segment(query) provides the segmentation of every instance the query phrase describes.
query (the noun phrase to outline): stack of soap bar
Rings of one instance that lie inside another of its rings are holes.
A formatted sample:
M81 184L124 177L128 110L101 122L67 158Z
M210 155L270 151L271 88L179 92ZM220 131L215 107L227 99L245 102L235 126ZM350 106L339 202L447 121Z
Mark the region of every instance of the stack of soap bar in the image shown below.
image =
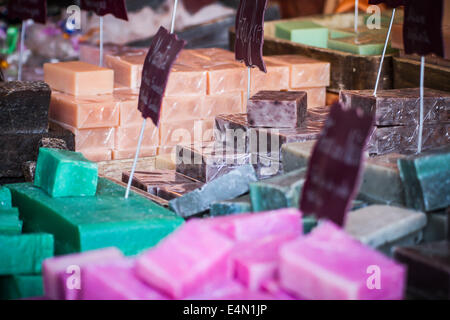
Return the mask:
M345 52L353 53L354 54L367 56L370 55L381 55L383 51L386 38L386 32L382 31L375 32L371 31L359 33L357 35L353 35L346 37L339 37L332 39L328 39L328 48ZM392 53L393 49L388 45L386 53Z
M425 226L427 222L427 218L424 213L397 207L382 205L372 205L361 209L349 212L346 219L344 230L349 234L363 243L387 254L391 255L393 246L406 245L414 245L422 239L422 230Z
M280 38L303 44L323 48L327 48L328 38L328 28L322 26L311 21L304 20L306 21L297 21L281 22L276 24L275 35Z
M432 211L440 209L444 209L450 206L450 147L445 147L427 153L411 156L398 160L398 166L400 170L400 174L403 184L405 190L406 204L410 207L420 210L427 211Z
M0 187L0 210L3 209L10 209L12 206L11 194L8 188L4 187Z
M143 65L147 54L147 50L143 49L137 49L131 48L128 50L121 50L123 51L113 55L105 55L105 66L110 69L114 70L114 78L115 82L123 85L130 88L137 88L141 85Z
M307 105L307 96L305 92L298 92L292 91L288 92L266 91L260 91L249 99L247 106L248 120L249 125L259 127L297 128L305 120Z
M281 285L284 289L300 298L313 299L364 299L373 300L402 299L405 283L406 271L404 267L396 263L373 249L361 244L332 223L324 222L305 237L284 245L280 251L280 267L279 274Z
M19 220L19 211L15 208L11 208L7 209L0 207L0 234L5 235L10 235L21 234L22 230L22 225L23 225L22 221Z
M243 196L235 199L215 202L211 205L210 214L212 216L219 216L233 214L245 213L252 212L252 207L250 197L248 194Z
M46 191L52 197L71 197L94 196L97 190L98 172L97 164L88 160L80 153L70 151L44 148L40 148L35 174L34 185Z
M445 241L422 244L417 246L405 247L398 247L395 251L395 258L401 263L406 265L408 269L408 290L410 294L422 299L450 299L450 242Z
M249 192L249 183L254 182L257 180L254 168L248 164L236 168L229 172L207 183L202 188L197 189L178 198L171 200L169 203L170 208L180 216L185 217L193 216L209 209L213 202L232 199Z
M299 169L289 173L261 181L250 184L250 195L252 203L252 207L254 212L273 210L291 207L297 208L299 204L301 192L305 179L306 173L306 169Z
M256 68L251 69L251 93L254 94L261 90L274 90L272 91L289 90L289 66L283 63L278 62L274 59L264 59L267 71L267 74Z
M45 232L52 233L55 237L55 248L56 254L63 254L90 250L112 246L117 246L125 255L132 255L152 246L183 223L183 220L168 210L139 195L132 192L127 200L123 197L126 189L104 178L99 178L96 195L92 197L77 197L53 198L44 191L28 183L7 185L13 196L13 204L18 207L24 222L24 231Z
M42 276L38 275L12 275L10 276L0 277L0 300L14 300L27 298L34 297L39 297L43 295L43 291Z

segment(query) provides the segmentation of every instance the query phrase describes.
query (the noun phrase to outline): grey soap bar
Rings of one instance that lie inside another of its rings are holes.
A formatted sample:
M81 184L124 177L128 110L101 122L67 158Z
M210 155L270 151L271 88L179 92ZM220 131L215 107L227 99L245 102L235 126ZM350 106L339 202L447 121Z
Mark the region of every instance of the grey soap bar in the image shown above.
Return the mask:
M173 200L169 201L169 207L181 217L189 217L203 212L209 209L214 202L233 199L246 193L249 191L249 183L257 181L256 174L252 165L249 164L238 167L227 173L207 183L202 187Z
M212 204L210 211L211 216L220 216L234 214L245 213L252 212L251 200L249 195L245 195L235 199L216 202Z
M281 161L279 157L267 157L263 155L257 154L252 154L252 163L255 169L258 179L259 180L263 180L279 175L283 173L283 166Z
M290 143L283 145L281 150L282 152L282 158L283 168L285 172L295 171L296 169L305 168L308 166L309 159L312 153L316 141L308 141L306 142L300 142Z

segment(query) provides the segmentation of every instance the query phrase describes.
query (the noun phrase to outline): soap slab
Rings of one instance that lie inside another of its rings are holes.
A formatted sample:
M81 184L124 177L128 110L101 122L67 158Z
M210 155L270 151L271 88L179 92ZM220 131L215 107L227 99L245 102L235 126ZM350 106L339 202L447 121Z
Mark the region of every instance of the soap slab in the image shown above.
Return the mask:
M251 198L253 211L257 212L262 211L266 211L292 207L297 208L299 207L301 191L306 177L306 169L299 169L289 173L260 181L250 184L250 196Z
M386 37L386 33L383 28L381 31L373 32L361 32L356 35L352 35L347 37L340 37L328 40L328 48L331 49L365 56L380 55L382 54L384 48ZM391 53L396 50L392 49L389 44L386 51L387 54Z
M265 65L266 65L267 73L262 72L259 68L251 68L251 93L255 93L261 90L272 90L276 91L289 89L289 66L285 64L279 63L277 61L264 59Z
M96 196L86 197L52 198L44 191L28 183L8 185L13 197L13 204L19 208L24 224L24 231L46 232L51 233L55 236L55 251L58 255L85 251L114 246L121 250L126 255L132 255L153 246L183 223L182 219L176 216L170 211L137 194L132 192L128 199L124 199L125 188L103 178L99 178ZM41 221L46 221L45 225Z
M404 125L418 125L419 121L419 106L420 92L419 88L406 88L404 89L379 90L376 97L373 96L373 90L342 90L340 93L340 99L345 106L349 108L360 108L366 112L375 114L375 124L379 126ZM424 91L424 124L434 124L450 121L450 94L445 92L426 88Z
M44 81L8 81L6 82L0 82L0 124L0 134L35 133L43 133L48 131L48 114L51 91L49 86Z
M11 199L11 194L8 188L0 186L0 210L4 209L8 209L12 208Z
M200 188L205 184L201 182L193 182L189 183L172 185L167 185L158 187L157 192L157 196L168 201L182 196L195 190Z
M417 246L403 247L397 247L394 255L396 260L406 265L408 269L408 291L422 299L450 299L450 243L447 241L434 242L423 244Z
M396 263L377 251L362 244L344 232L331 222L323 222L308 235L300 239L284 245L280 251L280 268L279 272L281 285L284 289L302 298L318 300L341 300L345 299L358 300L377 300L402 299L405 284L406 270L403 266ZM373 275L378 276L381 284L378 288Z
M165 122L172 122L190 120L198 120L204 118L209 118L210 116L202 112L206 111L205 106L205 96L191 96L179 97L176 96L172 97L165 97L162 103L161 110L160 121ZM211 100L207 101L211 103ZM241 101L238 102L242 103Z
M328 28L322 26L311 21L290 21L288 22L283 22L275 24L275 33L276 37L307 45L312 46L323 48L327 48L328 36Z
M115 89L113 93L114 100L117 102L119 111L119 126L130 126L134 124L137 125L142 124L142 115L138 108L139 90L135 89L125 88L121 88L119 89Z
M252 212L251 200L249 195L245 195L235 199L215 202L211 205L210 214L212 216L221 216L225 215L245 213Z
M22 230L22 225L23 225L22 221L19 220L17 208L13 208L16 210L8 209L0 209L0 235L16 235L21 234Z
M285 172L290 172L299 169L303 168L307 168L314 146L316 143L316 141L307 141L305 142L295 142L282 145L281 150L283 167Z
M73 197L94 196L96 192L98 179L98 168L96 164L86 159L81 153L65 150L61 150L45 148L40 148L35 174L34 185L46 191L52 197Z
M245 111L243 105L243 95L239 90L238 92L219 94L221 95L211 95L205 96L203 101L201 114L201 118L214 119L216 115L223 114L230 114L241 113Z
M108 68L114 70L114 81L123 85L130 88L139 88L141 84L142 78L142 73L143 67L148 50L131 48L128 50L122 50L122 52L112 55L105 55L104 60L104 65Z
M142 129L142 121L138 124L129 124L115 128L114 133L114 150L128 150L132 149L136 150L137 147L141 129ZM144 130L144 135L141 146L145 148L157 147L159 143L159 131L157 127L151 121L146 123Z
M154 248L149 250L140 256L136 262L136 272L139 277L148 284L173 298L178 299L185 297L197 290L209 282L228 280L231 275L231 269L227 261L230 252L233 246L233 242L226 237L212 230L204 225L187 223L161 242Z
M114 71L110 69L105 68L79 61L68 61L70 62L48 63L44 63L44 80L52 89L77 96L108 94L113 93L114 85Z
M400 175L405 190L406 204L410 207L420 210L427 211L433 211L439 209L444 209L450 206L450 147L446 147L418 155L411 156L398 160L398 166L400 170Z
M294 128L298 128L305 119L307 106L307 97L306 92L298 91L289 91L285 92L275 91L260 91L249 99L247 104L248 122L250 126L265 127Z
M160 138L159 145L167 147L174 146L181 144L191 144L197 142L206 142L212 140L213 132L212 133L213 122L210 118L205 120L187 120L170 122L161 122L159 125L159 130Z
M207 183L202 188L197 189L178 198L174 199L169 202L169 207L181 217L188 217L202 212L210 208L211 204L217 201L227 200L235 198L248 192L249 190L249 183L254 182L257 180L254 168L248 164L236 168L221 176Z
M10 235L0 235L0 255L2 258L0 261L0 275L27 274L38 274L41 270L41 265L43 260L54 255L54 239L51 234L41 233L34 233L32 234Z
M165 96L202 96L207 94L207 71L201 67L196 67L185 65L175 62L172 68L166 88ZM180 55L181 57L183 50Z
M38 275L13 275L9 276L0 277L0 300L16 300L20 299L29 298L39 297L43 295L43 291L42 276Z

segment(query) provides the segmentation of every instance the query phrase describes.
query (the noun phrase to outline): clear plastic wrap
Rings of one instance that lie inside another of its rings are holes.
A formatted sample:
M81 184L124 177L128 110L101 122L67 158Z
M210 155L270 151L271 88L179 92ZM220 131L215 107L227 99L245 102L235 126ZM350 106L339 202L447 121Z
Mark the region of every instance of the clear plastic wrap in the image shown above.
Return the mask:
M214 119L217 115L224 114L233 114L240 113L244 112L243 107L243 94L239 91L240 92L227 93L219 95L211 95L204 97L202 108L201 116L206 119Z
M197 142L207 141L211 141L213 137L213 120L184 120L186 121L165 122L161 122L159 127L160 133L160 143L162 147L166 147L175 146L179 144L187 145Z
M115 160L133 159L135 157L136 151L136 146L133 148L131 148L123 150L112 150L112 159ZM155 156L157 153L157 147L141 147L139 154L139 158L151 157Z
M126 150L135 149L138 143L140 132L142 127L142 123L140 124L132 125L124 127L117 127L115 130L115 141L114 150ZM159 132L158 128L154 125L152 121L147 121L146 126L144 130L144 136L142 142L142 147L157 147L159 143Z
M288 90L289 88L290 73L289 66L286 64L281 63L265 58L265 62L267 70L267 74L263 72L257 68L251 68L251 92L255 92L263 90Z
M270 178L279 175L283 173L283 165L279 158L272 158L268 157L258 154L252 154L252 163L255 169L258 180L262 180Z
M165 122L173 122L189 120L194 120L201 119L203 114L203 110L205 102L205 96L177 96L179 97L171 96L167 96L163 98L160 119L160 121Z
M96 148L94 149L86 149L78 150L78 152L81 152L88 160L96 162L104 161L108 161L112 159L112 151L109 149L100 149Z
M131 88L137 88L141 86L142 73L143 67L147 53L147 49L138 49L126 47L119 47L116 51L114 55L105 55L104 63L106 67L114 70L114 76L115 82L119 83Z
M114 99L118 102L119 106L119 126L128 126L134 124L142 124L142 113L138 109L139 90L134 89L123 88L119 89L114 89Z

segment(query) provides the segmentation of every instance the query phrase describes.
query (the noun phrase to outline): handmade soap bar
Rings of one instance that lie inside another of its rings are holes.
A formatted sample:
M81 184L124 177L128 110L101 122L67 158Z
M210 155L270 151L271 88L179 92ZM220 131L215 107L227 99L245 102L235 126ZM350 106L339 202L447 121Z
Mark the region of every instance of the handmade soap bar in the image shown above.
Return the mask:
M52 256L54 252L54 239L51 234L39 233L34 234L8 235L0 235L0 255L3 259L0 259L0 275L23 274L35 274L41 272L41 264L43 260Z
M160 146L175 146L179 144L190 144L195 142L210 141L212 136L212 126L212 121L196 120L182 120L184 121L166 122L161 122L159 126L160 142Z
M261 90L289 90L289 80L290 75L289 70L289 66L285 64L279 63L275 61L269 60L265 60L267 72L266 74L257 68L253 68L251 71L251 92L255 93Z
M344 228L347 233L357 239L364 244L390 255L391 251L394 246L409 244L416 244L415 242L421 239L421 231L427 223L427 218L424 213L410 210L398 207L382 205L371 205L364 208L357 210L348 213Z
M328 36L328 28L322 26L311 21L291 21L287 22L276 23L275 29L275 35L280 38L307 45L312 46L323 48L327 48Z
M245 213L252 212L251 200L249 195L245 195L235 199L215 202L211 205L210 214L212 216L218 216L234 214Z
M52 198L43 191L28 183L7 185L12 193L14 205L18 207L25 223L24 227L25 231L42 231L51 233L55 235L56 243L55 250L57 255L115 246L127 255L132 255L152 246L183 223L183 220L168 210L139 195L132 192L128 199L124 199L125 188L103 178L99 178L96 197L88 197ZM45 224L41 223L45 219Z
M249 125L259 127L297 128L305 120L307 107L307 97L306 92L300 91L290 91L286 92L274 91L261 91L250 98L247 104L247 115Z
M58 122L64 123L76 128L92 128L113 127L119 125L119 109L118 102L110 95L82 96L74 96L59 92L53 92L52 94L49 112L49 118Z
M158 169L163 169L174 170L176 169L175 156L173 153L168 153L170 154L158 154L155 159L155 168Z
M98 149L85 149L79 150L80 154L81 152L85 158L91 161L96 162L107 161L112 160L112 151L109 149L100 148ZM128 155L126 158L133 158ZM144 153L144 152L140 153L143 157ZM131 154L134 156L134 153Z
M94 250L79 254L74 254L47 259L43 262L42 269L44 284L45 296L50 299L57 300L75 300L80 294L80 288L68 288L66 284L66 278L74 274L78 270L78 275L83 267L82 274L84 271L84 267L90 264L99 264L108 263L112 261L118 260L123 258L123 254L116 248L104 248L106 249ZM81 281L80 286L83 287L89 283ZM77 270L72 267L76 266Z
M210 119L214 119L216 115L223 114L233 114L240 113L245 111L243 107L243 97L241 92L235 92L231 93L226 93L219 95L211 95L204 97L204 101L202 107L202 118Z
M227 173L205 184L201 189L197 189L178 198L174 199L169 202L169 207L180 216L187 217L200 213L210 208L211 204L217 201L227 200L235 198L248 192L249 190L249 183L254 182L257 180L255 172L252 166L248 164L238 167Z
M342 90L340 93L340 99L345 106L349 108L359 108L368 113L375 113L375 124L380 126L403 125L417 125L419 122L419 99L420 95L419 88L407 88L405 89L381 90L377 92L377 96L373 97L373 90ZM435 123L450 122L450 94L445 92L435 90L426 88L424 92L424 123L428 124Z
M117 150L123 150L136 149L142 127L142 123L138 124L133 124L119 127L115 128L114 149ZM144 147L154 147L158 146L159 142L159 131L157 127L149 120L146 124L144 131L144 135L141 146Z
M44 80L52 89L78 96L88 95L109 94L113 93L114 83L114 72L113 70L100 67L79 61L69 61L71 62L48 63L44 63Z
M408 267L408 291L412 294L422 299L450 299L450 242L445 241L422 244L417 246L405 247L398 247L395 251L395 259L404 264Z
M283 168L285 172L290 172L302 168L306 168L308 165L309 159L316 141L308 141L304 142L298 142L290 143L286 144L281 147L282 155Z
M194 96L205 95L207 92L207 71L202 68L198 67L193 67L179 64L175 63L171 71L168 82L166 87L165 96Z
M172 185L167 185L158 187L157 194L157 196L168 201L182 196L190 192L200 188L204 185L202 182L193 182L189 183Z
M87 63L95 65L99 65L100 51L100 47L96 45L89 44L85 44L81 43L79 47L79 60ZM103 61L105 61L107 55L118 55L142 51L142 48L138 48L108 43L103 45Z
M0 277L0 300L14 300L35 297L39 297L43 295L43 291L42 276L38 275L10 275L12 276Z
M215 117L214 136L214 140L221 143L226 144L227 148L234 149L241 152L246 153L250 152L250 128L247 119L247 113L239 113L237 114L222 114Z
M71 197L94 196L96 192L98 179L98 169L96 164L88 160L80 153L70 151L44 148L40 148L35 174L34 185L44 190L52 197Z
M272 156L273 155L267 156L263 154L252 154L252 163L255 169L257 176L258 180L264 180L272 177L277 176L283 173L283 167L280 161L280 154L276 153Z
M299 204L301 192L306 176L306 169L299 169L288 173L261 181L250 184L250 195L252 203L252 207L254 212L273 210L291 207L297 208Z
M229 279L221 282L207 284L198 290L193 293L186 296L184 300L222 300L231 295L237 295L242 294L247 290L241 283L234 279Z
M114 70L114 81L118 83L122 84L130 88L136 88L140 87L142 78L142 73L143 67L147 53L147 50L143 49L133 49L128 52L123 52L117 55L106 55L104 61L104 65L108 68Z
M307 93L308 101L308 108L311 109L311 108L324 107L326 104L326 97L327 93L326 91L326 87L313 87L311 88L301 88L301 91L305 91Z
M0 82L0 134L35 133L40 133L47 132L48 128L48 113L51 91L49 86L42 81L8 81L6 82Z
M308 299L330 299L334 300L349 299L380 299L384 300L391 299L402 299L405 282L406 272L405 268L371 248L365 246L352 238L335 225L329 222L323 222L308 235L301 239L284 245L280 251L280 267L279 274L282 287L297 296Z
M19 213L16 207L11 209L0 209L0 235L14 235L21 234L22 230L22 221L19 220Z
M11 200L11 194L8 188L0 186L0 210L5 209L9 209L12 207Z
M161 110L160 121L165 122L172 122L190 120L198 120L202 118L206 118L206 114L202 114L205 101L205 96L187 96L185 97L165 97L162 104Z
M121 89L115 89L113 95L115 100L118 104L119 112L119 126L129 126L135 124L142 124L142 115L138 108L139 91L136 89L123 88Z
M222 235L201 224L194 224L188 223L173 233L173 234L162 241L154 248L147 251L138 258L136 264L136 272L138 276L148 284L162 291L166 294L173 298L178 299L182 298L197 290L209 282L219 281L227 279L231 276L231 271L227 261L228 256L233 246L233 242Z
M427 153L412 156L398 160L398 166L400 170L400 174L405 192L406 204L410 207L420 210L427 211L431 211L439 209L444 209L450 206L450 147L446 147L431 151Z
M364 56L373 55L381 55L383 51L386 38L386 32L371 32L364 32L353 35L348 37L336 38L328 40L328 48L330 49L342 51ZM392 53L393 49L388 45L386 53Z

